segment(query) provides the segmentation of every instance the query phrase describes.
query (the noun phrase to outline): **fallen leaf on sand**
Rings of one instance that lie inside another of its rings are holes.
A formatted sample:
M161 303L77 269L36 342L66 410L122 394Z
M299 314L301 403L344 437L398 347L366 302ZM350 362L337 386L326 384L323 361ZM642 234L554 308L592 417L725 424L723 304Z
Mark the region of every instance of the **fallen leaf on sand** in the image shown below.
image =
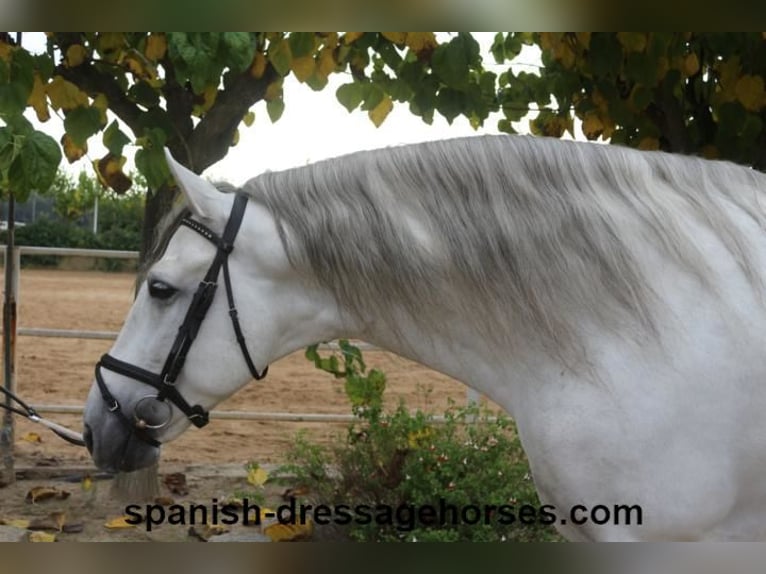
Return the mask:
M29 490L25 498L28 502L33 503L51 499L55 499L62 500L66 499L70 496L70 492L53 487L37 486Z
M26 519L11 518L5 519L7 518L0 518L0 525L12 526L17 528L26 529L29 527L30 521Z
M108 529L122 529L133 528L137 525L127 521L130 517L124 516L125 515L108 520L103 526Z
M56 535L51 533L40 531L36 531L30 533L28 537L29 542L56 542Z

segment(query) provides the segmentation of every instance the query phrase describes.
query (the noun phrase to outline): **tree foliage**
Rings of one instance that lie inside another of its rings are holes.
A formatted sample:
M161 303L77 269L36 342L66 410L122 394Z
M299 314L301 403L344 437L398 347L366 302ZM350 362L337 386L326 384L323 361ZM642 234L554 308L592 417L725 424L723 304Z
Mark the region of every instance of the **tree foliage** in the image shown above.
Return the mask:
M277 121L285 111L284 80L289 74L312 90L324 90L332 74L346 74L348 79L335 92L338 100L348 111L362 110L378 126L398 102L429 124L437 114L451 121L462 114L478 129L495 110L504 112L498 128L508 132L532 110L531 128L534 134L558 137L573 130L578 117L586 137L638 147L724 158L766 169L766 39L759 33L498 33L491 50L496 62L513 64L525 45L540 47L543 64L538 73L506 71L499 75L485 68L476 38L466 32L438 37L429 32L112 33L48 33L46 53L32 54L6 34L0 34L0 129L0 189L13 189L21 200L31 190L50 186L62 155L71 163L83 158L93 137L100 137L108 152L93 163L101 183L122 194L132 185L124 170L126 145L136 147L136 166L153 192L146 201L145 238L150 236L155 224L175 198L162 150L166 145L180 162L198 174L223 157L238 140L238 130L253 125L252 105L264 100L271 121ZM54 113L63 117L65 134L59 143L33 128L23 115L25 111L46 122Z
M534 106L538 111L530 125L534 134L560 137L566 132L574 133L574 116L582 121L582 131L588 139L600 139L643 149L655 149L727 159L766 170L766 89L766 35L759 33L553 33L528 34L509 33L496 35L492 51L497 62L513 61L524 44L536 44L542 52L542 67L539 74L507 71L499 77L498 98L505 116L500 129L513 132L512 121L518 121Z
M264 99L270 119L277 122L285 108L283 81L290 74L313 90L323 90L332 74L349 73L349 81L337 89L337 98L350 111L361 108L377 126L383 122L396 101L408 103L411 111L430 123L437 112L451 121L462 113L477 127L497 108L494 73L484 71L477 41L469 34L459 33L440 43L433 33L284 33L48 33L46 54L32 55L6 35L0 38L0 115L8 124L0 134L0 176L11 177L5 155L25 158L20 167L28 178L15 177L12 187L23 198L31 187L44 188L50 181L33 181L35 174L48 173L51 181L61 154L53 141L34 135L15 141L11 116L26 128L29 124L20 114L31 107L42 123L54 113L63 115L65 133L59 145L70 163L86 155L90 139L99 136L109 152L93 164L101 182L120 193L129 189L132 180L123 172L125 145L137 146L135 162L151 189L158 191L147 200L148 232L172 201L171 181L161 148L167 146L178 160L197 174L222 158L237 141L240 124L251 125L254 117L250 107ZM108 120L107 109L117 116L132 133L123 132L118 122Z

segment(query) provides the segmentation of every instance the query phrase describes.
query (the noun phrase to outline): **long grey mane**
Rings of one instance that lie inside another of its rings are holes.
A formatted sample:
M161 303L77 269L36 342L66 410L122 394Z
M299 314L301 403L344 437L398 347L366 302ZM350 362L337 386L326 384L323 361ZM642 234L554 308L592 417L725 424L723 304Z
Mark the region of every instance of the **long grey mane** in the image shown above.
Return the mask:
M758 281L748 246L727 215L735 205L764 227L764 215L758 203L759 194L766 189L766 175L735 165L661 153L638 152L624 148L529 137L485 136L431 142L357 153L282 172L267 172L249 181L243 188L273 213L292 265L310 270L316 281L334 294L342 308L364 319L391 320L393 308L417 320L458 314L473 318L478 331L501 336L511 330L562 350L577 343L574 311L611 328L627 322L652 331L658 302L637 259L635 235L626 235L626 229L638 230L643 239L705 283L710 274L693 238L683 232L678 220L690 216L717 234L750 281Z
M576 334L569 309L578 309L607 324L631 319L647 329L653 329L654 296L635 256L636 245L626 239L625 226L636 224L645 238L704 282L709 273L692 237L685 236L677 222L683 209L717 233L750 280L756 277L747 247L722 207L733 202L763 226L764 216L757 203L758 190L766 190L766 176L732 164L659 153L643 153L623 148L528 137L485 136L432 142L358 153L286 171L265 173L249 181L244 188L276 216L290 260L297 266L309 266L319 284L333 292L342 307L359 316L385 319L395 307L419 318L427 305L449 314L462 309L483 328L501 332L515 329L530 332L560 348L572 343Z

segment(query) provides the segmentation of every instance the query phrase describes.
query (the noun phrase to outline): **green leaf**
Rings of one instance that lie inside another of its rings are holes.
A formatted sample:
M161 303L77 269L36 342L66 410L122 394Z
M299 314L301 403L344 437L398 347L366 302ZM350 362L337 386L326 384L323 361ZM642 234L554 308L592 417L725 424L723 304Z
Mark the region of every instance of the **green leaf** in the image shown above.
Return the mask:
M314 33L308 32L294 32L290 34L288 41L291 53L293 58L298 58L312 54L315 46L315 37Z
M24 137L20 150L15 160L10 166L9 175L9 186L19 200L24 201L32 191L45 192L52 183L61 160L61 152L59 144L50 136L42 132L35 131Z
M194 93L199 94L210 84L218 84L222 72L226 64L225 59L225 50L221 48L223 36L219 33L168 33L168 53L171 60L174 64L177 78L182 85L188 80L191 84Z
M436 101L436 108L438 112L446 118L449 124L451 124L455 117L461 114L464 107L464 99L462 93L448 88L446 88L439 91Z
M497 64L503 64L506 58L505 49L505 40L504 36L502 32L498 32L494 37L493 43L490 48L490 52L493 56Z
M102 140L104 145L108 149L111 154L118 157L122 156L122 151L124 146L130 143L130 138L119 129L118 121L114 120L104 132Z
M477 66L481 61L479 45L470 34L461 33L447 44L443 44L435 48L432 59L432 66L434 71L447 86L458 89L464 89L469 81L469 73L470 69Z
M281 76L285 76L289 73L292 56L288 42L284 39L280 39L270 44L268 52L268 58L277 73Z
M357 82L341 85L336 91L336 96L339 102L350 112L357 108L361 103L364 97L366 87L364 84Z
M163 150L167 137L164 131L158 128L150 128L145 130L145 136L138 141L144 146L136 152L135 159L136 166L146 179L148 186L152 189L157 189L167 182L172 181L171 176L164 154Z
M26 50L20 49L13 52L10 64L0 58L0 116L6 116L20 114L24 111L28 97L32 90L34 82L33 59Z
M272 123L274 123L280 119L284 111L285 107L283 98L277 98L267 102L267 112Z
M67 112L64 121L64 126L67 133L77 145L81 146L85 144L90 136L94 134L100 130L102 126L101 121L101 115L98 109L91 107L85 107L81 106Z
M129 89L127 93L128 98L139 105L149 108L159 105L160 101L160 92L144 81L139 81L132 85Z
M366 83L367 84L362 84L364 92L364 100L361 109L365 111L374 110L384 99L386 95L382 88L378 85Z
M230 68L236 73L240 73L247 69L251 64L254 58L256 49L255 38L250 33L242 32L226 32L222 34L222 46L224 54L226 66Z

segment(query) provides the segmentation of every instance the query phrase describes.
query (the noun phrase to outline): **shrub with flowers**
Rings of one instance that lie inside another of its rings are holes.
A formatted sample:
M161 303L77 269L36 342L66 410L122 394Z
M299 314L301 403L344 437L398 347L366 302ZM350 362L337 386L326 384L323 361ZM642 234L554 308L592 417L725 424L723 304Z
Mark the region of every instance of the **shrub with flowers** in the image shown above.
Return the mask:
M361 352L346 341L340 341L341 354L321 357L314 346L307 351L307 356L317 367L343 379L356 419L347 429L345 437L335 447L321 447L299 435L280 474L289 474L310 495L303 503L343 509L331 530L333 537L364 541L534 541L559 539L553 528L538 518L530 519L540 506L513 423L506 417L474 404L463 406L451 404L441 418L420 411L410 412L402 403L390 413L382 407L386 376L374 369L367 371Z

